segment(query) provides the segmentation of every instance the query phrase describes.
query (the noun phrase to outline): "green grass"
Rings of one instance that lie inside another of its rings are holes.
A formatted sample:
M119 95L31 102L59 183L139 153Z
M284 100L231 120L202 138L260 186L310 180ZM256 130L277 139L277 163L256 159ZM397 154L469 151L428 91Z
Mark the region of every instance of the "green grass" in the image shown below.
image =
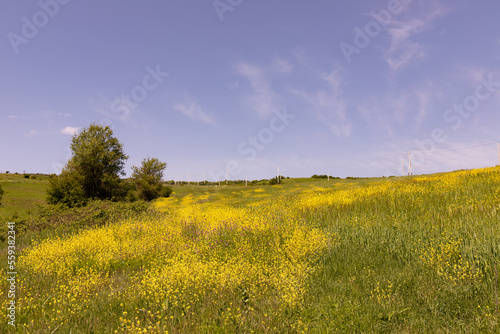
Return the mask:
M290 319L303 321L308 333L500 333L497 294L496 293L497 267L500 257L500 168L461 177L456 185L448 186L445 180L453 180L455 173L444 173L426 176L338 180L309 179L286 179L282 185L245 185L198 186L194 185L172 186L176 198L209 196L206 201L216 203L220 201L235 207L246 207L250 202L261 200L255 194L267 196L284 206L295 205L294 200L301 192L316 188L368 190L381 184L390 184L386 191L360 197L348 204L337 203L298 208L297 217L326 233L334 235L338 241L319 258L320 268L308 281L308 291L301 305L289 313ZM25 215L36 208L36 203L43 205L47 180L30 180L17 176L2 176L2 185L5 191L2 210ZM117 314L123 311L117 299L96 300L77 317L78 321L61 326L62 332L68 332L71 326L77 326L73 333L96 332L109 332L118 326ZM215 318L203 319L201 315L194 327L197 332L211 333L215 332L224 333L235 332ZM127 275L144 264L134 261L134 268L125 266L111 273L114 280L113 287L121 291L129 284ZM45 300L44 289L52 287L50 279L23 277L27 283L34 282L40 283L38 304ZM266 333L294 333L299 331L277 321ZM182 315L177 314L173 328L180 334L184 319ZM215 301L221 307L239 298L232 296ZM254 307L266 313L273 312L267 304L263 303ZM26 243L46 232L24 235ZM154 219L168 222L168 216L157 215ZM237 332L246 333L251 331L241 327ZM142 218L149 219L154 214L150 212ZM273 219L279 222L279 211ZM471 269L459 269L469 264ZM471 277L459 276L467 272ZM158 310L168 313L159 305ZM42 237L54 237L56 233Z
M21 219L28 217L33 212L37 209L39 205L46 205L46 189L49 183L48 176L42 175L34 175L37 179L25 178L21 173L20 175L10 174L0 174L0 184L5 192L0 207L0 221L3 222L15 216Z

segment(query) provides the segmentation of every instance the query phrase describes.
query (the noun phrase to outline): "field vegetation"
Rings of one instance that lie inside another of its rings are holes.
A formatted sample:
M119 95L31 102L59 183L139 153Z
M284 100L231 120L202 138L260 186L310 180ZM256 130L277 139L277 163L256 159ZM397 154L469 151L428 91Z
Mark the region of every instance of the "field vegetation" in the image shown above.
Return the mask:
M499 251L500 167L424 176L376 179L288 179L281 185L175 186L171 197L157 199L150 204L143 202L128 203L96 202L84 208L60 209L44 205L40 191L48 182L46 178L29 179L0 176L5 193L0 211L2 219L11 214L15 203L26 201L27 210L39 210L45 214L17 215L28 219L17 240L22 250L18 265L19 289L18 332L33 333L308 333L343 332L407 333L420 332L445 333L499 332L498 295L497 291ZM0 282L3 301L7 285L5 280ZM39 219L46 223L40 227L34 221ZM34 192L26 196L23 187Z

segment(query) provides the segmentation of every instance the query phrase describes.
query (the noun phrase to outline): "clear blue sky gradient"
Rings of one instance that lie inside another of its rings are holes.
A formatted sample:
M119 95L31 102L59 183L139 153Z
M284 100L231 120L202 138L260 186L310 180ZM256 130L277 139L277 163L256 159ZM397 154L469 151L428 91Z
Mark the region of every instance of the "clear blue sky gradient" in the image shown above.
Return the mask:
M38 1L4 1L0 3L0 144L0 171L58 173L70 155L69 146L72 134L94 122L110 125L129 156L126 167L127 174L147 156L156 157L168 164L164 178L171 179L210 180L225 179L226 170L230 179L260 179L274 176L279 165L282 175L294 177L328 174L342 177L396 175L407 173L409 149L415 174L497 165L497 143L500 139L500 2L495 0L459 1L366 1L250 1L246 0L188 1L96 1L42 0Z

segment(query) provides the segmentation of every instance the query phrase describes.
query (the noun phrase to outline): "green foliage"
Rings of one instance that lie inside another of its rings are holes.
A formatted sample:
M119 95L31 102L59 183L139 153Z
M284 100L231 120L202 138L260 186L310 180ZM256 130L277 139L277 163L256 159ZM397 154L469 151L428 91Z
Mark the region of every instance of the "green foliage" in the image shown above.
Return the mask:
M24 176L23 174L24 178L28 179L30 176L29 174L24 174Z
M132 167L133 172L132 176L140 198L146 201L150 201L161 196L169 197L172 191L172 189L163 185L162 182L163 172L167 165L166 163L162 162L155 158L149 158L143 160L140 168L135 166Z
M63 227L68 230L75 229L90 228L100 226L129 218L134 218L143 213L150 207L144 202L137 202L131 203L104 201L91 201L84 207L76 207L68 209L67 207L59 205L53 206L48 206L41 209L36 218L31 221L29 225L29 230L39 230L43 229Z
M0 205L1 203L1 202L4 192L0 184Z
M336 177L325 175L318 175L314 174L315 175L311 176L311 178L322 179L329 179L327 178L334 179L340 179L340 177Z
M87 201L82 184L81 175L78 174L71 171L71 168L65 168L59 177L54 177L49 179L49 186L47 190L47 202L50 204L60 204L69 208L78 207L85 205ZM72 163L68 162L68 166Z
M126 197L127 191L119 175L124 175L124 168L125 160L129 158L123 153L123 145L115 138L109 126L103 126L94 123L72 138L71 147L73 155L58 178L51 178L48 193L48 202L52 204L62 203L70 207L82 205L88 200L93 200L97 199L122 200Z
M278 181L278 177L273 177L275 178L270 179L268 183L270 185L275 185L279 183L282 183L281 179L280 181Z
M164 197L170 197L171 193L172 195L173 189L170 187L166 186L162 186L161 196Z
M138 201L133 203L102 201L99 200L95 201L89 201L86 206L68 208L65 204L51 205L37 205L35 209L30 210L28 215L21 216L17 212L4 218L0 227L0 242L4 242L7 235L7 226L4 222L15 222L16 230L19 234L19 236L28 238L34 235L45 235L48 233L64 234L68 233L72 234L85 229L102 226L107 224L112 223L125 219L135 218L147 212L152 215L153 211L148 210L149 206L146 202Z

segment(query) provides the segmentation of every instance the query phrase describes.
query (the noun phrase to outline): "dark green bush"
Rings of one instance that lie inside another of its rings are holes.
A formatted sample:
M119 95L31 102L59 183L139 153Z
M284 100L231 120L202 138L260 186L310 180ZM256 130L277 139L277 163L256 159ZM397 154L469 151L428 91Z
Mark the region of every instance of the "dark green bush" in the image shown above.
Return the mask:
M276 177L271 179L270 179L268 183L270 185L274 185L278 184L278 177Z
M163 186L163 188L161 192L161 196L164 197L170 197L171 193L172 195L173 190L172 188L167 186Z

